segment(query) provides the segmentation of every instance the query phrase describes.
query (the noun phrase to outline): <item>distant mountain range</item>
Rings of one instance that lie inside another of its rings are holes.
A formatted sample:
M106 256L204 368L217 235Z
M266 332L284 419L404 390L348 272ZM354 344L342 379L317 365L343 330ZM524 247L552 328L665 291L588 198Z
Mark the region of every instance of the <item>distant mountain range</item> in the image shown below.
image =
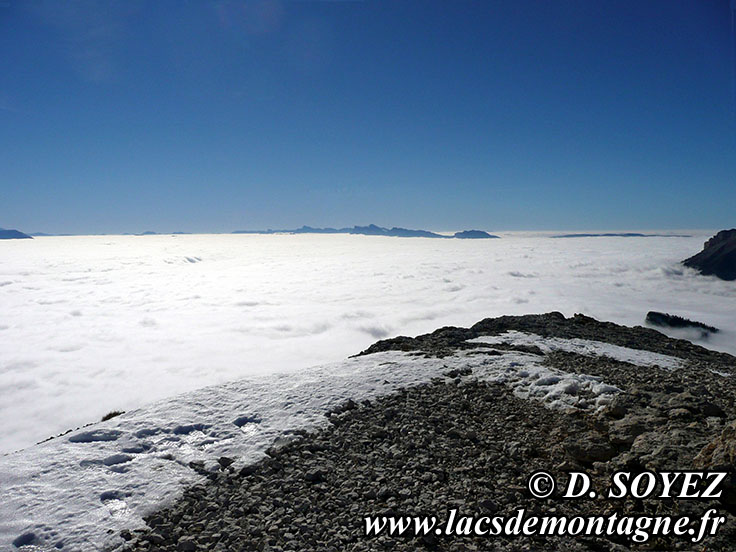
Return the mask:
M453 235L445 235L421 229L409 229L398 227L388 228L380 227L374 224L366 226L354 226L350 228L315 228L306 225L296 229L239 230L230 233L235 234L259 234L263 235L280 234L346 234L396 237L416 237L449 239L453 238L460 239L480 239L499 238L499 236L493 235L481 230L469 230L457 232ZM128 232L120 235L133 236L178 235L192 234L188 232L179 231L173 232L158 232L149 230L139 233L132 233ZM72 234L55 234L36 232L29 235L13 230L0 230L0 232L16 232L18 235L8 235L7 238L16 237L30 238L32 236L40 237L59 236L68 236Z
M233 234L256 234L260 235L283 234L344 234L393 237L416 237L446 239L490 239L500 237L481 230L468 230L456 232L452 235L445 235L421 229L410 229L399 227L386 228L371 224L365 226L357 226L341 228L318 228L305 225L295 229L238 230L231 232ZM550 235L551 238L617 237L692 237L686 234L639 233L627 232L611 232L609 233L571 233ZM68 236L73 234L52 234L36 232L29 235L15 230L8 230L0 229L0 239L13 239L52 236ZM149 236L156 235L182 235L191 234L191 232L178 231L174 232L158 232L149 230L139 233L124 233L121 235Z
M14 229L4 229L0 228L0 239L32 239L31 236Z
M389 229L372 224L365 226L355 226L351 228L315 228L308 226L302 226L301 228L288 230L240 230L232 232L234 234L275 234L279 233L298 234L345 234L379 236L398 237L413 237L436 238L448 239L452 238L463 239L479 239L498 238L498 236L492 235L484 231L478 230L470 230L458 232L451 236L444 235L424 230L419 230L396 227Z
M691 235L675 234L655 234L633 233L572 233L570 234L564 234L549 236L553 238L568 238L591 237L691 237Z

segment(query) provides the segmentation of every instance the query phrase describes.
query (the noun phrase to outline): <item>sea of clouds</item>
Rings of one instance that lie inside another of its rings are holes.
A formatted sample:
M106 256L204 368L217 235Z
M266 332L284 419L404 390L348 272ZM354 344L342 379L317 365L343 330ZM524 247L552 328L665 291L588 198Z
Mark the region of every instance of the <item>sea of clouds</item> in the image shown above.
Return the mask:
M604 237L553 239L544 234L508 233L499 240L449 240L338 235L197 235L48 237L0 242L0 428L0 452L8 452L95 420L112 410L130 410L161 398L255 374L282 373L344 359L383 337L421 334L445 325L468 326L485 317L557 310L569 316L577 312L629 325L643 324L647 310L667 311L723 328L702 345L736 354L736 284L702 276L678 263L698 251L713 232L700 232L688 237Z

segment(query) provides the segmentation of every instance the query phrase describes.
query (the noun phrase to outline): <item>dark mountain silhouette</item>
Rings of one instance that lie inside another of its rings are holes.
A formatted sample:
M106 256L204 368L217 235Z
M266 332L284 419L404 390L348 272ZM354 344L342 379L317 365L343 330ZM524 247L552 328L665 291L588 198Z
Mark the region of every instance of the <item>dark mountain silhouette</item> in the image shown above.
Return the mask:
M389 229L379 227L371 223L369 226L356 226L348 232L352 234L388 236L399 237L417 237L442 238L446 236L423 230L414 230L396 227Z
M339 229L331 228L316 228L308 226L302 226L301 228L290 230L238 230L231 233L236 234L274 234L279 233L302 234L345 234L379 236L396 237L413 237L436 238L446 239L451 238L498 238L483 231L474 230L459 232L452 236L447 236L435 233L430 231L418 229L410 229L395 227L389 229L372 224L366 226L355 226L351 228L343 228Z
M736 280L736 229L722 230L705 242L703 251L683 261L686 266L697 269L704 275L714 275L724 280Z
M346 229L324 228L314 228L306 225L298 229L293 231L293 233L314 233L325 234L346 233L350 230Z
M468 230L466 231L456 232L453 237L460 239L479 239L498 238L498 236L492 235L484 231L478 230Z
M0 239L33 239L31 236L17 230L13 229L4 229L0 228Z
M572 233L570 234L564 234L549 236L553 238L567 238L590 237L691 237L690 235L674 234L654 234L632 233Z

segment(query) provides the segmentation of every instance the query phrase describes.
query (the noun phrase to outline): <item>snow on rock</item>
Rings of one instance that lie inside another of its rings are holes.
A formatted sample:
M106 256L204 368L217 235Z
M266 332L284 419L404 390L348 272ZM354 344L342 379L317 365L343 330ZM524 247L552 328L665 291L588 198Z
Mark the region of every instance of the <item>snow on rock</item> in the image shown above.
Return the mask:
M142 516L177 496L185 485L201 478L190 466L190 462L204 462L205 469L217 469L217 459L222 456L239 457L239 465L257 460L276 439L288 438L295 429L312 427L325 423L325 413L349 399L363 400L394 391L401 386L419 384L462 362L461 358L440 361L391 351L291 373L257 376L184 394L59 437L18 452L4 455L0 464L0 487L4 494L0 506L0 549L11 544L63 550L96 550L119 540L117 534L122 528L142 526Z
M515 331L509 331L497 336L482 336L468 341L472 343L478 343L491 345L504 343L516 346L521 345L529 346L535 345L545 352L562 351L591 356L601 356L644 367L654 367L658 366L670 370L674 370L683 366L683 361L679 358L647 351L628 348L603 342L580 339L564 339L553 337L546 337Z
M393 351L352 358L345 361L287 373L256 376L180 395L84 428L2 457L0 479L3 499L0 503L0 547L13 546L29 550L98 550L106 546L120 545L119 530L143 526L143 516L177 497L185 486L202 478L201 468L195 471L189 463L196 462L206 470L217 470L220 456L237 457L236 468L258 460L275 441L291 438L295 430L312 428L325 424L325 414L350 399L358 401L393 392L401 387L422 383L452 370L470 367L474 378L506 384L519 396L537 400L552 408L597 408L609 402L618 389L591 375L565 373L544 365L541 356L515 351L501 352L482 348L465 351L440 359ZM471 340L476 343L514 342L538 346L545 350L572 350L586 354L603 354L647 365L666 365L675 359L590 341L551 339L511 332L501 336Z
M509 386L517 396L542 401L547 407L564 409L571 408L601 408L610 402L614 395L621 391L617 387L604 383L600 377L591 375L567 373L544 365L540 356L531 354L516 352L486 357L473 367L475 375L482 380L502 383Z

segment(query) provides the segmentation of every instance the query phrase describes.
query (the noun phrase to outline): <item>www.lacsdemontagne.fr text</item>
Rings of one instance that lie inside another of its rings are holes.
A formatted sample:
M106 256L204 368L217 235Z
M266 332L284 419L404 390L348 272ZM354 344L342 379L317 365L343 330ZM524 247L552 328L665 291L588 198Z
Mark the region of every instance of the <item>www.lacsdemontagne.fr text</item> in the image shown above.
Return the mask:
M665 536L672 535L686 538L696 543L702 541L706 536L714 535L725 521L724 517L718 516L715 509L706 510L701 517L675 516L619 515L615 513L607 515L573 516L528 515L525 509L518 509L510 516L463 516L455 509L450 509L444 522L436 516L368 516L364 518L366 536L377 536L383 534L394 536L422 536L431 535L451 537L472 536L492 537L505 536L615 536L629 537L633 542L644 543L654 536Z

